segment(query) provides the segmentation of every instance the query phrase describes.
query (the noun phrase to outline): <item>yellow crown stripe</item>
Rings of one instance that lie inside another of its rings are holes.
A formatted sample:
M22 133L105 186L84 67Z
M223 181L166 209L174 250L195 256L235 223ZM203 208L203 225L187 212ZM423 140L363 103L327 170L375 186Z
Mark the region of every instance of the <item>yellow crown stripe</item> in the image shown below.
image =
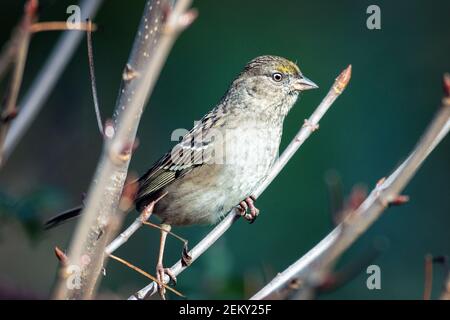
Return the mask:
M297 65L291 62L292 63L286 64L280 64L276 69L281 72L285 74L296 74L300 73L300 70Z

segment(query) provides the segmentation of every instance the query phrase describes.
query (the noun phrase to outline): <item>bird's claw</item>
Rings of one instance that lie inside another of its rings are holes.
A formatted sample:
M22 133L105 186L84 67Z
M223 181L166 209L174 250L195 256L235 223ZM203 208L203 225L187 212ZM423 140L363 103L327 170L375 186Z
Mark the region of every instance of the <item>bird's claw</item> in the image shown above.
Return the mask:
M250 222L250 224L254 223L259 214L260 210L255 207L254 202L257 199L253 196L249 196L251 197L247 197L244 201L241 201L238 207L238 209L242 217L243 217Z
M190 266L192 262L192 257L189 253L189 251L188 247L187 242L185 242L183 247L181 261L183 266Z
M158 282L158 290L160 295L163 300L165 300L165 296L166 290L163 284L164 284L164 279L166 274L170 279L170 282L172 282L174 286L177 284L177 279L175 275L173 273L170 268L165 268L160 264L158 264L156 268L156 275Z

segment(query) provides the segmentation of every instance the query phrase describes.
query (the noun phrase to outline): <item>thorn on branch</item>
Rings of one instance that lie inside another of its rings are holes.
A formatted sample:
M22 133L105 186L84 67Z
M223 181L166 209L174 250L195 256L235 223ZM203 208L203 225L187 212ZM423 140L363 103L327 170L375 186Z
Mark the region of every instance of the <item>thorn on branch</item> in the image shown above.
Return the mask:
M68 264L68 258L67 256L59 247L55 246L54 251L55 254L57 258L63 267L67 266Z
M182 30L186 28L193 23L193 22L198 16L198 10L194 9L190 9L190 10L186 12L182 15L181 16L178 21L178 27Z
M386 177L380 178L377 182L374 190L377 196L377 200L380 202L383 207L387 208L390 204L391 201L386 199L382 195L382 189L383 185L386 180Z
M376 184L376 188L380 188L385 181L386 179L386 177L382 177L384 178L379 179Z
M319 124L315 124L311 123L308 119L304 119L304 122L303 127L308 128L313 132L319 129Z
M170 16L172 13L169 14L167 21L164 26L163 31L164 34L172 34L177 33L182 31L192 24L195 19L196 19L198 15L198 11L195 9L190 9L190 10L184 13L180 16L174 21L171 21L171 17Z
M129 81L139 76L139 73L135 70L133 68L130 64L126 64L126 65L123 72L122 77L124 81Z

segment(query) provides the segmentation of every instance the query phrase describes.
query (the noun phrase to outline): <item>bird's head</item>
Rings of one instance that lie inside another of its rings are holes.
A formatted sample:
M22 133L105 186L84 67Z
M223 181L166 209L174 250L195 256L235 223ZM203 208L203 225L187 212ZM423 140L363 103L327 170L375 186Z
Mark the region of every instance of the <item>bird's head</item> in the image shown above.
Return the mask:
M274 109L279 110L285 115L295 102L299 94L303 91L318 88L316 84L304 76L297 65L293 62L287 59L278 56L265 55L256 58L250 61L232 85L248 106L252 106L264 110Z

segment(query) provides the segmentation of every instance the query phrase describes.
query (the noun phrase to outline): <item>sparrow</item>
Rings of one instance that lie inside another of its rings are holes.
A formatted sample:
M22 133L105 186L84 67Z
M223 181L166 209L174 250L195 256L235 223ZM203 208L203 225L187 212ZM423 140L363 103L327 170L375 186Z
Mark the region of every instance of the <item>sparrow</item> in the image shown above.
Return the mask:
M165 239L172 226L184 226L198 224L215 224L235 207L249 222L254 222L259 213L254 204L253 192L268 175L272 166L277 159L282 135L284 119L297 100L301 92L319 87L303 75L296 63L282 57L270 55L264 55L253 59L249 62L231 84L219 103L209 112L170 150L143 175L138 180L138 190L135 200L136 209L141 212L153 202L153 214L161 218L161 244L156 273L161 285L165 273L175 280L169 269L163 267L163 256ZM65 212L66 217L58 216L48 221L47 226L52 226L80 212ZM160 294L164 297L164 288L160 285Z

